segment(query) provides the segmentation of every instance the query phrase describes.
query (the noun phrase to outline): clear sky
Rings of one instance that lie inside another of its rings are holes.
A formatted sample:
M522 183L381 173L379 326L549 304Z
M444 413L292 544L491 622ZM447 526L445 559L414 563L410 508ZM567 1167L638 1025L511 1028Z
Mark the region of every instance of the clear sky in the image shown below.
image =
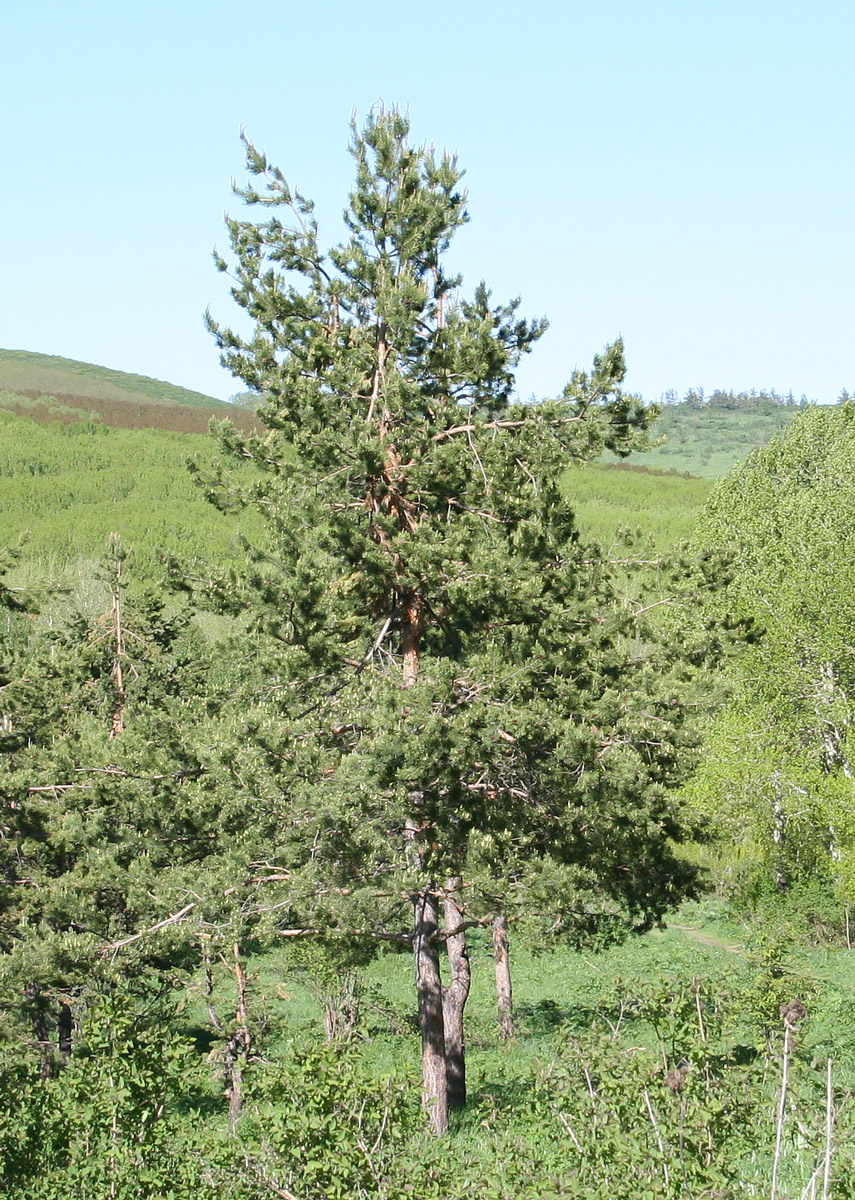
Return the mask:
M242 386L223 371L201 317L206 305L228 322L235 308L209 257L215 243L224 249L223 211L240 209L229 182L244 175L239 127L315 202L333 241L349 185L348 119L378 101L409 108L415 138L456 150L466 170L472 222L458 237L454 257L469 291L483 276L499 300L521 294L526 315L548 315L551 329L519 373L520 394L552 394L607 341L624 334L631 387L653 401L666 389L776 387L828 402L853 385L855 117L855 6L851 0L439 0L423 6L400 0L246 0L4 1L2 11L0 186L0 346L57 354L151 375L226 398Z

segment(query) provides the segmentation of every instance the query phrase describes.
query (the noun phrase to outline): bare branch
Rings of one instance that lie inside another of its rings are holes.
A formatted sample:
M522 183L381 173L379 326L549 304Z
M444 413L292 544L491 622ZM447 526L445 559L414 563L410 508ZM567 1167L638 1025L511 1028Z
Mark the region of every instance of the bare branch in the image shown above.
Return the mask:
M100 952L103 955L113 952L165 927L178 922L197 906L194 900L179 911L152 926L129 937L110 944L102 948Z

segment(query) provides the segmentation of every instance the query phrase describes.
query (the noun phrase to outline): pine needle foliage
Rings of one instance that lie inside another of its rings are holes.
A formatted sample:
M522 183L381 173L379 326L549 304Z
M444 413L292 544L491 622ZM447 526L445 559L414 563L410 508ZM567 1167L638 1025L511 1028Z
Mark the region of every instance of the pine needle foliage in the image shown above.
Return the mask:
M225 453L262 469L256 483L243 487L227 465L202 480L208 496L223 508L254 503L265 518L269 535L248 572L225 576L210 585L225 609L249 611L265 648L259 667L277 714L274 740L284 807L281 838L270 861L288 864L276 913L284 924L331 934L404 935L410 902L438 905L448 879L462 879L456 902L468 920L486 920L492 909L539 909L555 926L598 938L649 924L693 885L672 848L683 832L668 791L684 769L682 713L665 660L618 597L601 552L583 544L560 483L567 466L609 449L624 455L642 441L651 412L621 388L626 366L620 340L596 356L591 372L575 371L559 397L525 405L514 394L514 369L547 327L519 316L519 300L496 304L483 282L468 300L443 260L454 233L468 220L457 159L410 143L407 117L381 108L351 133L356 179L344 216L348 238L324 253L313 206L249 141L245 144L252 183L236 191L263 219L229 221L235 300L254 322L248 338L208 317L225 365L264 401L258 411L268 432L245 436L226 424L219 432Z

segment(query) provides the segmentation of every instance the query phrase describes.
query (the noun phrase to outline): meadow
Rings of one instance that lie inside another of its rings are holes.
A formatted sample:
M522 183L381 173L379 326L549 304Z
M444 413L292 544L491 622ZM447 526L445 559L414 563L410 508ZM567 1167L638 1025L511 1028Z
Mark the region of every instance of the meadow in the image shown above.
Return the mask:
M535 1200L725 1200L771 1194L791 1200L855 1195L855 972L842 907L821 927L792 903L731 906L726 879L739 854L715 844L691 851L710 866L707 898L683 904L662 927L620 943L581 951L523 925L511 927L515 1033L505 1040L497 1023L492 940L484 929L470 933L472 992L467 1009L468 1103L441 1140L428 1137L419 1103L420 1047L414 1012L412 955L389 950L356 962L315 941L246 940L240 967L241 917L215 933L222 951L202 965L203 937L177 953L166 931L161 968L155 942L144 971L94 986L84 1001L69 987L76 1011L75 1052L54 1078L42 1079L37 1059L17 1054L12 1041L0 1048L0 1174L7 1194L20 1200L66 1200L70 1195L183 1200L327 1200L376 1196L385 1200ZM61 625L74 608L103 612L111 587L98 565L114 532L131 552L136 579L157 582L167 557L238 567L263 529L254 512L218 513L194 484L186 462L216 458L216 443L198 431L110 424L110 404L121 414L121 397L60 390L70 379L54 375L51 396L10 391L0 413L0 545L22 545L22 556L7 580L39 595L44 621ZM768 434L732 412L694 430L709 448L696 455L698 440L675 437L674 472L643 466L663 451L567 469L561 484L573 502L582 536L601 542L612 556L654 561L687 540L715 482L687 472L695 464L711 475ZM252 1030L241 1068L243 1114L233 1129L223 1094L241 1030ZM138 420L152 422L172 399L143 383L130 401ZM168 727L166 708L151 727L182 740L184 726ZM195 405L206 422L211 410L186 397L173 403L177 412ZM731 445L716 441L723 420L731 422ZM0 386L23 384L0 373Z
M21 415L0 411L0 542L8 546L22 544L25 562L36 577L64 582L88 573L92 562L103 554L111 533L117 533L134 553L138 571L148 579L162 572L161 554L177 554L229 561L240 555L238 535L254 529L252 513L226 519L207 503L193 483L186 461L193 453L209 460L214 457L214 443L206 436L149 428L137 430L113 428L101 422L41 423Z
M789 426L802 409L793 403L764 403L743 392L737 395L718 393L731 405L687 401L663 405L652 432L660 444L632 456L635 464L665 470L673 470L708 479L720 478L747 458L751 452L767 444L776 434Z
M123 993L92 999L82 1022L83 1051L50 1086L50 1109L38 1106L39 1083L14 1075L15 1097L0 1116L7 1195L38 1199L70 1194L248 1200L264 1196L460 1200L476 1195L493 1200L677 1200L718 1200L770 1196L791 1199L854 1194L855 960L842 946L807 946L784 927L734 921L719 902L685 905L666 927L598 953L543 946L512 933L516 1026L513 1040L501 1040L494 1007L491 945L482 934L471 938L473 985L468 1017L468 1103L439 1142L424 1133L418 1105L420 1054L412 1007L411 957L387 951L359 970L333 970L318 951L272 950L249 959L242 999L254 1029L253 1053L242 1073L244 1116L230 1135L221 1095L224 1046L238 997L226 966L186 976L179 990L149 1002L170 1027L135 1026L120 1015ZM358 1014L345 1040L324 1042L324 1009L347 1003ZM0 1081L8 1098L13 1078L0 1063Z
M160 553L207 556L224 563L241 554L237 535L253 536L260 527L251 512L223 519L194 486L186 461L193 457L203 463L215 460L215 444L208 436L153 428L135 430L115 428L98 421L40 422L22 414L0 411L0 542L10 546L25 538L25 560L49 575L77 570L77 563L100 556L112 531L120 534L145 575L157 574ZM567 470L565 491L574 501L582 534L610 544L622 529L650 538L661 550L689 537L694 517L711 489L710 481L616 464L591 464Z

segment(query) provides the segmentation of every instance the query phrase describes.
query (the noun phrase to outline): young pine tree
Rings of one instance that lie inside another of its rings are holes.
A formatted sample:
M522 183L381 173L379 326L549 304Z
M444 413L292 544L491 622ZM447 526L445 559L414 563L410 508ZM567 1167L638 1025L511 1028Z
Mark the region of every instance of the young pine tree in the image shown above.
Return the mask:
M666 794L679 769L680 710L638 642L628 649L625 612L616 601L601 554L582 546L559 480L569 464L609 448L623 455L643 438L650 412L620 389L625 369L619 340L596 357L591 374L575 371L559 398L523 405L514 394L514 370L547 326L518 316L518 301L496 305L483 282L467 300L444 262L452 235L468 220L456 159L409 143L408 119L397 111L379 110L352 134L356 179L345 213L346 241L323 252L312 205L247 141L247 167L258 183L237 191L247 204L268 210L264 219L227 222L235 261L233 296L254 324L248 338L208 318L226 366L264 401L258 410L268 432L245 436L226 424L219 432L224 451L259 468L251 484L222 468L203 481L214 503L254 503L269 523L269 545L252 553L250 571L214 585L223 606L254 613L260 666L277 719L270 759L280 778L283 821L269 861L277 866L282 924L328 936L406 937L414 952L426 1095L435 1131L446 1128L448 1106L465 1098L461 1015L468 987L464 929L529 896L565 925L631 927L653 920L691 884L669 847L682 833ZM451 983L441 986L439 948L448 942Z
M181 610L166 612L164 595L135 586L122 545L113 539L103 565L105 612L96 620L71 615L65 628L32 632L17 648L0 644L6 662L0 698L0 1040L38 1051L44 1075L52 1075L72 1050L72 1016L92 990L129 978L141 994L161 989L164 974L189 958L187 925L169 922L161 934L144 939L141 932L178 912L198 914L204 883L217 878L213 860L231 856L239 835L217 783L216 732L205 710L214 705L204 644ZM11 597L0 588L0 606L8 608Z

